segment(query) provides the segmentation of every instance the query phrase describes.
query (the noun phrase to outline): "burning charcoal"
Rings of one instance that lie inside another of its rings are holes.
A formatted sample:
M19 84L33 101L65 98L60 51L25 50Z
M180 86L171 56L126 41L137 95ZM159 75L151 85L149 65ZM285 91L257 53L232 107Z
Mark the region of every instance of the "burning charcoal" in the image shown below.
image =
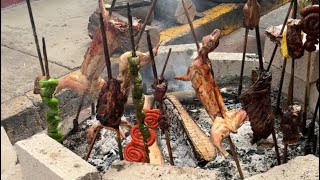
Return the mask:
M283 142L286 144L293 144L299 141L300 137L299 132L299 127L301 123L301 106L297 105L292 105L285 109L284 108L283 113L281 119L280 127L283 133Z
M239 98L240 102L242 103L243 107L248 114L251 127L253 132L253 136L252 145L262 139L266 139L272 132L274 124L273 117L270 94L271 90L271 83L272 77L270 72L261 72L255 82L249 89L249 90L242 94ZM252 77L256 77L255 73L257 73L255 70ZM252 79L255 80L255 78Z

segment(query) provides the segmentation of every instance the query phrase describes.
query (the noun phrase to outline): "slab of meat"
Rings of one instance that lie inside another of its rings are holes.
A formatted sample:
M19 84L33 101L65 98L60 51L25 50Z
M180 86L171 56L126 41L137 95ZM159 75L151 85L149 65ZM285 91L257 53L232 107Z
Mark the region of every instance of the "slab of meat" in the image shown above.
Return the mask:
M252 145L262 139L266 139L272 132L274 124L274 119L272 110L270 93L271 91L271 83L272 77L270 72L266 72L258 73L257 80L253 79L254 84L245 92L239 97L239 99L243 106L244 110L248 113L249 119L253 133L253 140L251 141ZM257 72L253 70L253 77L257 77Z
M88 94L97 94L103 85L104 81L100 76L102 72L105 67L103 44L101 31L99 27L98 30L93 40L87 50L85 54L83 63L82 63L80 72L76 71L66 76L60 80L55 92L56 94L63 89L68 88L76 91L79 95ZM120 47L120 43L121 39L125 38L129 38L129 34L127 22L123 22L118 19L112 19L105 10L103 5L102 0L99 0L100 10L106 18L106 34L108 41L108 47L110 56L114 51L114 50ZM134 33L138 33L142 25L135 19L133 22Z
M304 54L303 42L302 41L301 27L299 24L299 22L300 20L289 19L287 25L287 29L286 36L288 52L291 57L295 59L297 59L303 56Z
M248 0L246 4L245 4L243 9L244 17L244 27L252 30L253 29L258 26L260 18L260 6L257 1L258 0Z
M174 79L185 81L191 81L197 96L205 108L209 115L213 121L217 115L225 116L225 108L221 94L218 85L215 81L211 63L208 57L208 53L212 52L218 45L220 36L220 30L216 29L209 35L204 37L202 41L203 46L200 50L199 55L189 67L186 75L178 76Z
M222 146L222 143L221 145L223 139L230 135L230 131L232 133L237 133L237 129L243 124L246 119L247 121L247 115L245 111L241 109L235 109L233 110L227 111L226 114L225 118L219 117L216 118L213 123L211 129L210 133L211 133L210 139L214 146L218 148L218 149L225 158L227 158L229 154L227 152Z
M282 34L280 34L281 30L282 29L276 26L271 26L267 28L265 32L266 36L270 38L270 40L276 44L279 44L279 46L282 38Z
M283 142L286 144L293 144L299 141L300 140L299 129L299 128L301 124L301 106L297 105L292 105L285 109L284 108L283 113L281 119L280 127L283 133Z

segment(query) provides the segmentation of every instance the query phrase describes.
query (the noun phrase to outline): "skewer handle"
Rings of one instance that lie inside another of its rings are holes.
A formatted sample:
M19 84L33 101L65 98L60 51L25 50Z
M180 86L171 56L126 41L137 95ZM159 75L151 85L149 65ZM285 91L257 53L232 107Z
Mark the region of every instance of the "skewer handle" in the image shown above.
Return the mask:
M47 55L47 53L45 39L44 37L42 38L43 48L44 61L45 65L45 73L47 81L49 78L50 80L49 67Z
M161 73L160 78L161 79L165 78L164 77L163 78L165 70L170 56L172 49L173 48L170 48L167 55L166 60Z
M130 37L131 46L132 56L135 57L136 57L136 52L135 48L133 30L132 21L132 17L130 8L130 4L128 2L127 4L127 8L128 22Z

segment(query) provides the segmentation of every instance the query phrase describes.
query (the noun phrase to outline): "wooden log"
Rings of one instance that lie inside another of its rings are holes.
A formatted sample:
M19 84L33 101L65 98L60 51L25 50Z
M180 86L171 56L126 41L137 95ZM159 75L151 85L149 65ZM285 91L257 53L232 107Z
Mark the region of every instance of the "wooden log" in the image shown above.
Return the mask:
M100 26L99 13L100 13L98 9L90 16L88 26L88 33L90 38L92 39L95 35ZM149 29L151 39L152 43L154 46L158 44L160 40L160 32L157 28L150 26L146 25L146 30ZM121 39L121 41L119 45L121 47L122 53L127 51L131 51L130 41L129 37L124 37L119 39ZM146 33L144 32L140 41L138 51L145 52L149 51L148 50L148 47L147 42ZM113 11L112 16L117 18L124 22L128 22L127 18ZM137 35L139 34L135 34L135 40L137 39Z
M150 164L159 165L164 165L164 162L162 154L160 149L158 145L158 138L156 138L156 140L153 145L149 147L149 152L150 150L149 156L150 160ZM152 108L154 104L154 99L152 95L145 95L144 98L145 98L144 105L143 109L152 109ZM157 129L154 130L158 131Z
M175 22L179 24L186 24L188 23L181 0L160 0L162 1L158 1L156 6L155 11L156 17L165 18L163 19L168 19ZM191 20L193 20L196 15L196 7L194 4L191 0L185 0L187 7Z

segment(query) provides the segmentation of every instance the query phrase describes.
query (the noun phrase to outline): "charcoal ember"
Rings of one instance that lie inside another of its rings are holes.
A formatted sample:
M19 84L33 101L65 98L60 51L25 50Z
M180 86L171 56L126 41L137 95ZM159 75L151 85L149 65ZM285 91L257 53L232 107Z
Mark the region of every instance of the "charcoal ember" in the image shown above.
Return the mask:
M163 102L164 101L166 92L168 87L168 82L164 79L159 80L159 83L156 85L153 84L152 87L153 88L155 89L154 95L155 101L159 102Z
M283 133L283 142L286 144L293 144L299 141L300 137L299 133L299 129L301 122L301 106L297 105L291 105L287 108L283 110L281 118L280 127Z
M167 119L166 115L161 115L160 117L159 115L158 121L160 128L162 131L168 130L170 126Z
M287 28L287 32L286 36L288 51L289 54L292 58L297 59L303 56L304 54L304 47L303 45L301 31L300 20L296 19L289 19L288 21Z
M96 119L100 121L103 126L110 127L117 129L119 127L124 110L125 99L126 101L125 95L121 92L121 88L120 81L115 79L109 79L103 86L100 92L97 105L97 112Z
M257 142L262 139L266 139L272 132L274 124L274 119L272 110L270 93L271 91L271 83L272 77L270 72L263 72L259 73L257 79L251 87L239 97L239 99L243 106L243 109L247 112L253 133L253 138L251 142L253 144ZM259 72L254 72L257 73Z

